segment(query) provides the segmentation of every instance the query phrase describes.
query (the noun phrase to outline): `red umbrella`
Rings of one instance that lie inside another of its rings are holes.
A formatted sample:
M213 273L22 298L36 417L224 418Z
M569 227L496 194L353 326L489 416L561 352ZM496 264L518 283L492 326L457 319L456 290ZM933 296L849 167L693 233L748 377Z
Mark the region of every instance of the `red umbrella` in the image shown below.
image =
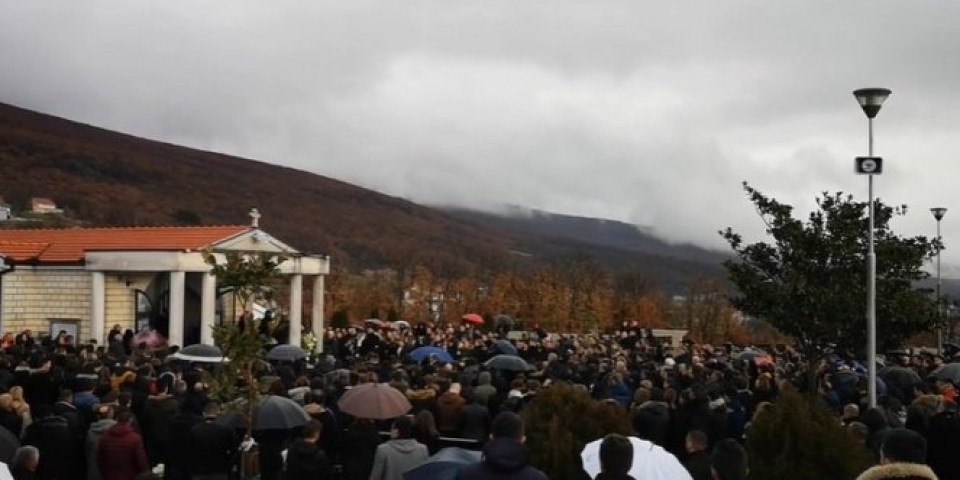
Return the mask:
M476 325L482 325L485 323L483 318L479 315L474 313L469 313L462 316L462 320L468 323Z

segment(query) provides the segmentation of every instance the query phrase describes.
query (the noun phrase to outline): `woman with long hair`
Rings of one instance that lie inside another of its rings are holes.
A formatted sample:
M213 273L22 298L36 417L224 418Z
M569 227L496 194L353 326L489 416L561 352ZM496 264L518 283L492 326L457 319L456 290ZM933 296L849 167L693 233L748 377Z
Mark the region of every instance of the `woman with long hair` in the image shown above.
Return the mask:
M427 446L430 455L436 454L439 449L439 443L440 435L436 425L435 416L428 410L422 410L413 418L413 427L414 433L413 438L419 442Z

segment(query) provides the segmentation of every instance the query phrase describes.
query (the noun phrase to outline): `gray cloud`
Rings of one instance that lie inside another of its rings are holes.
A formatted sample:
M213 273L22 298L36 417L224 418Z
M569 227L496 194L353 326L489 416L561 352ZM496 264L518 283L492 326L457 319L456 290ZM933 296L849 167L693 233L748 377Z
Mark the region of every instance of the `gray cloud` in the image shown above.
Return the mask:
M882 198L914 207L895 227L907 234L933 234L935 224L926 209L937 204L953 208L943 223L945 239L960 238L960 210L952 184L960 169L951 148L960 124L960 63L951 60L960 49L959 4L929 0L906 2L891 0L763 2L751 1L604 2L560 1L246 1L196 0L61 1L0 3L0 100L139 135L294 166L427 203L446 203L492 208L509 203L562 212L613 218L650 226L667 239L721 247L715 230L728 225L758 236L763 228L738 186L741 179L806 210L819 192L841 190L865 197L867 180L852 173L852 156L865 154L865 119L849 93L856 87L878 85L895 90L877 121L878 152L887 158L887 171L876 183ZM947 264L960 265L959 249L944 253Z

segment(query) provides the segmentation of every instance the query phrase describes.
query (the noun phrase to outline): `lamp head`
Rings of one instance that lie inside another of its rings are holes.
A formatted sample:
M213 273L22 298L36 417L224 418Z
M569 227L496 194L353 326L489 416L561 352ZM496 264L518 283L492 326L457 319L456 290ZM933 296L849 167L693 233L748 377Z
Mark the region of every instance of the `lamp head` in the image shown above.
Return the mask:
M880 110L883 103L892 92L888 89L884 88L866 88L860 89L853 92L859 104L868 118L874 118Z
M936 208L931 208L930 210L933 215L938 222L944 217L947 210L947 208L941 207L934 207Z

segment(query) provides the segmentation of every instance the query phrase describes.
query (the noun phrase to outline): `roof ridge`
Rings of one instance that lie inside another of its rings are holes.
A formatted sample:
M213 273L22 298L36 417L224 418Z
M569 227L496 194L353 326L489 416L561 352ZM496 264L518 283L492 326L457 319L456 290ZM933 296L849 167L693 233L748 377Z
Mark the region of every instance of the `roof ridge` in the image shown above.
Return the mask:
M172 225L125 226L76 227L48 228L26 228L0 229L0 235L5 231L16 232L20 231L43 232L59 232L70 231L93 230L134 230L138 229L142 230L159 229L211 229L226 228L253 229L253 227L246 225L225 225L204 225L194 226Z

